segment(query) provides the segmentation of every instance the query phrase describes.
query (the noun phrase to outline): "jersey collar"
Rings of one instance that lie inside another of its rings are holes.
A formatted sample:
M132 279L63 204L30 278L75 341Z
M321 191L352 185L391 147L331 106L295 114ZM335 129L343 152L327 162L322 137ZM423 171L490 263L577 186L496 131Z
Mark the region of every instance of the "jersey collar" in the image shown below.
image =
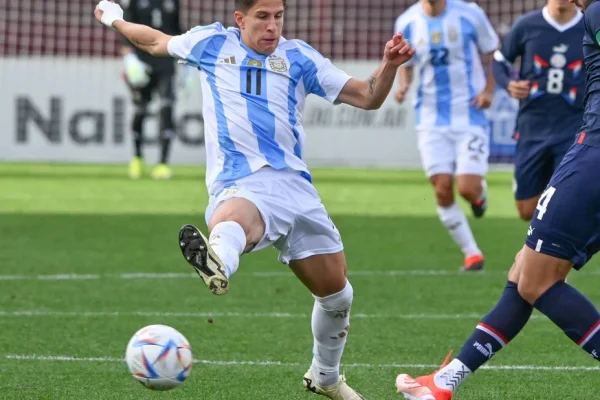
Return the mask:
M577 25L583 17L583 14L579 11L573 19L564 25L560 25L556 20L552 18L548 10L548 6L544 6L542 10L542 14L547 23L553 27L560 32L563 32Z

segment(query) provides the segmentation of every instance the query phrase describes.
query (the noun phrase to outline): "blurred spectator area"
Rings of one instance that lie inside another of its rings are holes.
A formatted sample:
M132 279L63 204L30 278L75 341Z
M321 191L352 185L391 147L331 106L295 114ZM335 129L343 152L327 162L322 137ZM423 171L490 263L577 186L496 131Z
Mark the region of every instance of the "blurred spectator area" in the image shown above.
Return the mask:
M90 0L2 0L0 7L0 56L85 56L114 57L119 55L119 39L116 33L102 26L93 19L93 11L97 2ZM407 0L288 0L284 33L285 37L302 39L318 49L326 56L336 60L344 59L361 60L380 58L384 44L392 34L395 18L415 2ZM182 0L182 21L186 29L219 21L226 26L233 26L233 0ZM526 12L542 7L547 0L483 0L477 2L487 13L493 25L500 35L504 34L517 17Z

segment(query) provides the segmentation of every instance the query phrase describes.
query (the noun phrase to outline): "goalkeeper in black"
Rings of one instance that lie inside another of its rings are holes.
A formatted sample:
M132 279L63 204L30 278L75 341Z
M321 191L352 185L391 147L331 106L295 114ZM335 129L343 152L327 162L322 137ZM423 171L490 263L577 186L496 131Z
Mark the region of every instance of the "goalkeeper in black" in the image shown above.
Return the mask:
M159 107L159 125L160 159L158 164L152 171L152 178L157 179L168 179L173 175L168 165L170 145L175 136L175 127L173 115L173 108L176 98L174 85L176 66L176 62L172 57L162 58L154 57L138 49L124 37L122 51L125 69L124 77L132 93L134 112L131 126L134 138L134 156L129 166L129 177L136 180L141 177L144 171L143 147L144 139L144 121L148 114L148 107L154 95L158 95ZM120 5L123 9L127 21L150 26L169 35L178 35L184 32L180 22L180 0L119 0Z

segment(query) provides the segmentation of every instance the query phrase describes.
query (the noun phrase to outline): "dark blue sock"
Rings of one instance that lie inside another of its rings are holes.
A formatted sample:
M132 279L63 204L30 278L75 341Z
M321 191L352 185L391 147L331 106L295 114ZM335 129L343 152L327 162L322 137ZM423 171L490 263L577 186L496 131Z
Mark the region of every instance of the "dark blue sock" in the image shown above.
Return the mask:
M563 330L567 336L595 358L600 361L600 314L594 305L581 293L574 288L563 281L559 281L549 289L534 303L534 307L544 314Z
M527 323L533 311L533 306L521 297L518 291L516 283L509 281L499 301L493 309L488 313L478 325L471 337L466 341L457 358L462 362L472 371L474 371L487 362L494 354L500 350L520 332Z

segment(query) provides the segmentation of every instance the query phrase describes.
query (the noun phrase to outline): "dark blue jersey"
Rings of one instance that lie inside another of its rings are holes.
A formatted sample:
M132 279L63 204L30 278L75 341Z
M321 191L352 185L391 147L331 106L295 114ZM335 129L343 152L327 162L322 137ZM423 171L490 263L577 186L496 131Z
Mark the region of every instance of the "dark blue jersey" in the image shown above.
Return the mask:
M585 134L581 140L588 144L600 147L600 41L600 2L595 0L587 9L584 16L585 34L583 40L583 49L585 60L585 65L587 78L584 103L585 103L584 123L581 129Z
M583 15L579 13L573 21L562 26L555 22L545 9L526 14L518 19L503 40L502 46L495 56L494 74L499 84L506 88L510 80L509 67L520 57L521 63L518 80L530 80L531 88L529 97L520 101L520 108L516 131L520 140L537 140L560 141L567 137L575 137L582 123L585 82L585 74L583 62L582 39L584 35Z

